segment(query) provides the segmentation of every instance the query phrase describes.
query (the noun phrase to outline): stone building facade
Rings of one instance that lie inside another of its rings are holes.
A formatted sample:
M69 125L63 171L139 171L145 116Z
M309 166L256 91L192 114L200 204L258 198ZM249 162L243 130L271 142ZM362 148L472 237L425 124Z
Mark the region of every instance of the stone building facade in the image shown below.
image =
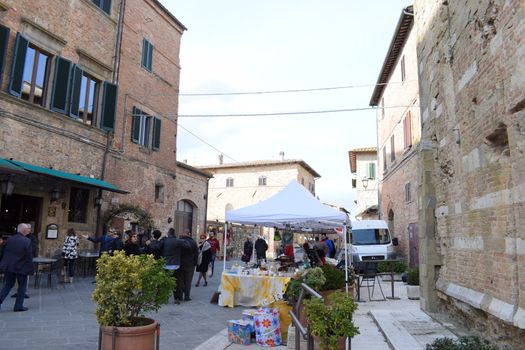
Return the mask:
M120 204L131 203L148 210L152 215L156 226L164 231L183 216L187 227L204 227L208 173L185 165L180 172L176 161L176 122L180 66L179 61L180 39L185 27L156 0L97 1L93 0L62 1L0 0L0 181L2 185L0 234L11 234L18 221L30 222L40 242L40 255L51 255L60 245L68 228L74 228L79 233L100 234L105 212ZM46 228L51 224L58 226L58 238L46 236ZM92 248L91 244L83 242L82 248Z
M421 136L418 88L418 77L416 52L417 36L414 27L413 7L410 6L402 10L396 29L378 78L377 83L369 105L377 107L378 176L379 192L379 218L387 221L393 237L397 237L399 242L396 252L406 258L407 263L412 267L418 266L418 235L419 227L418 204L418 147Z
M352 175L352 188L356 188L356 197L357 207L355 217L359 220L371 220L378 219L378 193L377 170L377 147L366 147L354 149L349 151L349 155L350 167Z
M525 71L525 2L500 0L460 1L416 0L414 5L417 27L417 47L420 87L420 100L422 120L420 213L421 217L421 255L422 307L428 310L446 309L469 325L470 329L508 348L521 349L525 338Z
M321 178L319 174L303 160L291 159L293 160L268 160L198 166L199 169L213 174L213 178L209 182L208 205L207 220L210 228L217 228L220 232L224 222L226 211L238 209L267 199L279 192L293 180L301 184L315 196L315 179ZM263 233L269 244L269 252L274 251L273 234L273 229L265 230L261 229L256 230L255 234ZM232 245L238 253L245 239L245 234L234 234ZM237 228L233 231L245 232L246 228Z

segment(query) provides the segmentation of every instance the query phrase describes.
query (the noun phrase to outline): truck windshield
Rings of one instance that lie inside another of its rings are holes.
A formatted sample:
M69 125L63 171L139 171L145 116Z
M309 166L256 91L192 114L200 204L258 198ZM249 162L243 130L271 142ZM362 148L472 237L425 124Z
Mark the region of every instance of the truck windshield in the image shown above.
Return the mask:
M390 236L388 230L384 229L361 229L357 230L352 230L352 245L369 245L382 244L386 244L390 243Z

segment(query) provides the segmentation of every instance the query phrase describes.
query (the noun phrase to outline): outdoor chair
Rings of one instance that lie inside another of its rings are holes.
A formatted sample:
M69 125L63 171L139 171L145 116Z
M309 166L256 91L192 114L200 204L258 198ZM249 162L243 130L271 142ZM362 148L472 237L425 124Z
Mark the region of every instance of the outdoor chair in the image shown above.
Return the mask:
M382 289L380 277L377 272L377 261L371 262L364 261L356 263L356 267L358 271L360 280L358 288L365 286L367 288L369 300L374 301L387 300ZM382 299L373 299L375 290L376 282L379 287L380 292L382 296Z
M59 283L63 282L62 277L62 272L64 264L64 260L61 256L57 257L52 257L58 260L52 263L42 266L38 274L38 281L34 284L39 284L42 278L43 277L47 277L47 283L49 288L53 287L52 286L53 276L56 276L56 278Z

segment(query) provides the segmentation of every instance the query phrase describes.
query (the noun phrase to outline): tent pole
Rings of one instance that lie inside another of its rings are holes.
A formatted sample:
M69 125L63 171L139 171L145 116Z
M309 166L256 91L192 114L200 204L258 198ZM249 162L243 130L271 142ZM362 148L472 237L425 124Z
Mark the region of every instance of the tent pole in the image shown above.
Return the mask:
M224 234L223 232L224 237L223 242L224 240L223 247L223 271L226 271L226 264L227 246L226 248L227 242L227 223L225 220L224 229Z
M256 233L257 229L257 225L254 225L253 237L252 242L252 259L253 263L256 263L257 259L256 258L255 243L257 235Z
M348 237L347 233L347 229L346 222L343 226L344 244L345 264L345 276L346 294L350 293L349 292L348 279L348 253L347 248L348 244L347 241Z

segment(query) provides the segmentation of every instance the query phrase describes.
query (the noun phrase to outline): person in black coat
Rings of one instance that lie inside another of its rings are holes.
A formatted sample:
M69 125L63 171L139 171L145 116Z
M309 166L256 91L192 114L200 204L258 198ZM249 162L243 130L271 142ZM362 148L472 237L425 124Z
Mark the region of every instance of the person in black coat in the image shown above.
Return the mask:
M34 273L32 246L31 240L27 236L30 232L30 225L22 223L18 225L17 234L9 238L4 246L2 259L0 262L0 270L5 272L5 282L0 294L0 306L16 282L18 282L18 286L17 295L14 307L15 312L25 311L29 308L23 306L24 298L27 287L27 283L28 275Z
M140 247L139 247L137 235L131 234L128 238L123 248L126 256L133 255L140 255L142 252Z
M168 232L168 236L161 241L162 248L161 252L161 256L165 258L166 269L173 271L174 276L176 280L176 288L173 293L175 301L175 304L179 304L182 298L183 290L183 278L181 266L181 261L182 249L186 246L186 242L184 240L176 238L174 229L170 228Z
M241 259L241 260L247 264L250 262L253 251L253 243L251 242L249 237L247 237L243 247L243 255Z
M184 301L191 301L190 295L192 280L196 265L197 265L199 252L197 244L191 237L190 229L185 229L183 234L181 235L181 239L186 242L186 246L182 250L181 263L182 285L182 289L184 296Z
M260 237L256 240L255 244L255 248L257 256L257 261L258 265L263 259L266 263L266 252L268 248L268 246L265 240L261 237Z
M155 229L152 233L152 238L148 240L145 242L144 253L147 254L152 254L157 260L160 259L162 252L163 244L162 246L163 241L160 240L161 235L161 231Z

